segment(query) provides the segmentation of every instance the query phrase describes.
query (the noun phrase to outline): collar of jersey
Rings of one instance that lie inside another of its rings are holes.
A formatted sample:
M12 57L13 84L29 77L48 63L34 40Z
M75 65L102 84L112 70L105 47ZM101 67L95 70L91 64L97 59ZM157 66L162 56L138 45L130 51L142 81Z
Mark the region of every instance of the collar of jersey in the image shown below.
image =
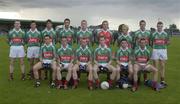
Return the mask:
M33 33L36 32L37 32L37 28L36 27L34 31L33 31L30 29L29 31Z
M54 30L52 27L49 31L46 27L45 30L46 31L48 31L49 32Z
M86 47L83 49L80 45L80 49L83 50L88 49L88 48L87 44Z
M123 49L122 47L119 48L123 51L125 51L129 48L127 46L126 49Z
M145 45L145 47L143 51L140 46L139 45L139 50L143 52L145 50L147 49Z
M68 43L65 48L61 45L62 49L65 50L68 48Z
M13 31L18 32L22 31L21 27L18 31L14 28L13 29L13 30Z

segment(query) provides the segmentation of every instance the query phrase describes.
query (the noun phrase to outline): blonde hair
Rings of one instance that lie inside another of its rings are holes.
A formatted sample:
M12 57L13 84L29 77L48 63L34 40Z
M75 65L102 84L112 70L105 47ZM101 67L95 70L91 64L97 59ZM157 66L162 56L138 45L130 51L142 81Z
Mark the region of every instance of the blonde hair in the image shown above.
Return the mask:
M125 24L122 25L122 31L124 28L128 31L129 30L129 26Z

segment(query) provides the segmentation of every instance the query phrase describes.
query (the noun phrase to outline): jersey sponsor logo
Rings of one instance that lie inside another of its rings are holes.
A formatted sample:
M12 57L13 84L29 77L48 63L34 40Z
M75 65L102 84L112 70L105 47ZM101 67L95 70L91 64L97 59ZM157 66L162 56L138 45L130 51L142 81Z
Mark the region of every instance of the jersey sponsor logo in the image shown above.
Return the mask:
M165 39L155 39L154 41L155 45L164 45L166 43Z
M120 56L119 59L120 62L128 62L129 59L128 56Z
M31 43L35 43L39 42L39 39L37 38L29 38L28 42Z
M52 58L53 56L53 52L43 52L43 57L46 58Z
M14 38L12 38L13 43L21 43L22 42L22 38L16 37Z
M138 56L136 59L137 62L142 63L147 63L148 59L146 56Z
M89 57L85 55L81 55L79 58L80 62L85 62L89 61Z
M59 57L61 61L71 61L72 57L67 55L64 55Z
M106 55L97 55L96 58L98 61L108 61L108 56Z

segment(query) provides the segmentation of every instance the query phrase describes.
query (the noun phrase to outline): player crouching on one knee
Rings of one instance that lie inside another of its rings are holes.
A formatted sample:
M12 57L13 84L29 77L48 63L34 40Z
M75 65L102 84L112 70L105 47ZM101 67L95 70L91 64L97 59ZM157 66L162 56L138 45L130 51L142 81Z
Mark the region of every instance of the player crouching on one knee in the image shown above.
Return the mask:
M64 83L64 89L68 89L68 83L70 80L72 76L73 59L73 51L71 47L69 47L67 37L66 38L65 36L61 38L61 44L62 42L61 48L58 49L57 54L57 88L60 89L63 85ZM63 84L62 81L62 73L60 73L64 70L67 70L67 73L66 78Z
M111 72L110 77L108 80L108 82L111 89L113 85L113 80L115 79L116 73L116 69L115 67L111 65L112 59L111 60L112 54L111 49L106 46L105 43L105 39L104 37L100 37L99 40L100 44L98 48L97 47L94 53L94 63L95 61L93 73L96 84L96 87L99 88L100 82L98 74L99 71Z
M128 49L128 44L126 39L122 39L120 43L120 48L118 49L116 53L117 67L117 73L116 80L118 81L120 79L121 75L121 73L128 72L128 84L131 84L132 86L133 71L133 67L131 63L132 53L132 51L129 47Z
M92 53L90 49L87 44L87 40L88 39L85 38L81 39L81 44L79 48L77 49L75 54L76 54L75 56L77 61L76 62L76 63L73 68L73 74L74 84L73 88L76 88L77 86L77 80L78 76L77 75L77 71L83 72L84 71L88 72L88 87L91 91L93 88L93 83L92 79L93 81L92 66L91 62L92 60Z
M158 75L158 69L153 66L152 65L148 63L150 58L151 53L149 49L146 46L146 41L143 37L141 40L140 38L140 44L139 48L135 49L134 54L135 61L134 68L134 81L132 89L133 92L137 90L138 88L137 79L138 81L137 75L138 77L138 72L141 71L148 71L153 72L152 87L154 90L158 91L157 85Z
M44 40L45 43L43 43L45 44L41 46L40 51L40 61L36 64L33 66L33 70L35 81L35 87L39 87L40 85L39 75L38 70L41 70L42 68L47 69L51 68L52 70L52 78L51 87L55 87L55 82L54 84L55 79L56 69L56 60L55 62L56 56L56 52L55 48L51 43L51 37L49 35L45 35Z

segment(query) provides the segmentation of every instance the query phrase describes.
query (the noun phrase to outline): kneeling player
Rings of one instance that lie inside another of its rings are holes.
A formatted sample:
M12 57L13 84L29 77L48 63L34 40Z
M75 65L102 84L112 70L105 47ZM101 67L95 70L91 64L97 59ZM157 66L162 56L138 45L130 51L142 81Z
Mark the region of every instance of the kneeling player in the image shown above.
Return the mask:
M58 49L57 54L58 59L57 72L57 81L58 79L57 83L57 87L58 89L61 88L62 84L62 76L61 72L64 70L67 70L67 73L65 81L63 84L64 84L64 89L68 89L68 82L69 82L72 75L73 58L73 52L72 47L71 49L68 45L67 37L62 37L61 40L62 45L61 48Z
M137 90L138 88L137 80L138 80L137 76L139 71L152 71L153 73L153 81L152 85L153 84L152 86L154 90L158 91L157 85L158 75L158 69L153 66L149 64L148 63L148 62L150 58L151 53L150 50L149 51L146 47L146 41L143 37L141 40L140 38L140 44L139 48L135 49L134 55L135 59L134 70L134 84L132 90L133 92Z
M98 73L99 71L103 71L112 72L108 81L108 82L111 88L113 84L113 80L115 79L116 71L115 66L114 68L111 64L111 49L107 47L105 43L105 39L104 37L100 37L99 42L100 40L100 44L98 48L97 47L94 53L94 59L95 57L94 62L95 62L94 66L93 75L94 73L94 78L96 82L96 87L98 88L100 83L99 76L98 78Z
M51 37L48 35L47 34L44 38L45 43L42 47L41 45L40 54L40 62L39 62L33 66L33 70L35 81L36 79L35 86L35 87L39 87L40 85L38 70L43 69L41 68L47 69L51 68L52 70L52 78L51 87L54 87L55 85L54 81L55 79L56 68L56 64L55 60L56 52L55 48L51 43Z
M90 48L88 47L86 38L85 38L81 40L81 45L76 51L76 57L77 61L73 68L73 74L74 84L73 88L76 88L77 86L77 71L83 72L84 71L89 72L88 77L88 87L91 91L93 89L92 85L93 85L92 79L93 81L92 68L91 60L92 54Z
M120 76L121 74L119 73L124 72L128 72L128 78L129 80L127 81L132 82L133 72L132 63L131 65L131 60L132 50L128 48L128 44L126 39L122 39L120 43L121 43L121 45L117 52L116 53L117 68L117 80L119 80L121 76Z

